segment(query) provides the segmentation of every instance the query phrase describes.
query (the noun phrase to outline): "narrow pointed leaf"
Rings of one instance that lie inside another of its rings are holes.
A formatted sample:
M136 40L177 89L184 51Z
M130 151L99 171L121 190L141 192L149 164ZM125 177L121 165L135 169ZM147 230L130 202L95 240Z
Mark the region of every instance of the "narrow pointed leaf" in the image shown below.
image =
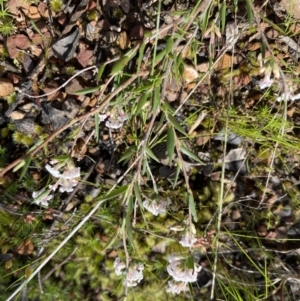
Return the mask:
M127 185L117 188L107 195L103 197L98 198L100 199L103 200L108 200L116 197L123 194L128 188L128 185Z
M166 55L166 49L165 49L161 51L156 55L155 59L155 63L157 63L161 61Z
M174 126L174 128L184 135L187 136L188 136L184 129L182 128L180 124L175 117L170 114L168 114L168 119L170 123Z
M128 63L130 59L130 57L126 56L122 57L121 59L114 63L114 64L111 71L110 75L114 75L118 73L119 72L124 69L124 68Z
M204 163L194 154L185 147L182 144L180 147L181 152L189 157L194 160L198 162L198 163L202 163L204 166Z
M174 154L175 140L175 136L174 129L171 127L169 127L167 133L167 152L169 159L169 163L171 167L173 159Z
M143 42L139 49L139 55L137 65L137 72L139 71L141 66L144 55L145 48L146 44L144 43Z
M19 179L20 180L24 177L29 167L32 160L32 158L30 157L27 158L23 161L25 161L25 165L24 165L20 176Z
M134 146L129 147L126 151L125 151L121 157L118 162L119 163L123 161L125 161L125 163L127 159L131 158L134 153L135 153L136 149L136 147Z
M145 150L147 155L151 158L158 162L160 162L159 159L158 159L150 148L149 146L146 146Z
M250 2L251 1L253 0L246 0L247 12L248 17L248 21L251 28L253 21L253 15L252 6Z
M160 85L157 84L154 91L153 107L153 112L156 112L157 109L160 105L160 100L161 102L160 95Z
M95 120L95 133L96 141L98 144L99 140L99 114L95 114L94 116Z
M84 95L95 92L101 89L102 85L99 85L91 88L80 90L70 93L68 94L77 95Z
M167 40L166 47L166 54L170 53L173 49L174 41L172 37L171 37Z
M137 104L136 110L135 114L138 115L144 107L147 101L148 95L150 94L144 93L143 94L140 98Z
M98 68L98 72L96 78L97 84L99 82L102 76L105 69L105 65L103 64Z
M175 188L179 177L179 175L181 171L180 165L178 163L177 166L176 171L173 184L173 190Z
M190 190L189 195L189 208L191 211L191 213L195 222L199 221L198 220L197 214L196 211L194 199L193 194Z

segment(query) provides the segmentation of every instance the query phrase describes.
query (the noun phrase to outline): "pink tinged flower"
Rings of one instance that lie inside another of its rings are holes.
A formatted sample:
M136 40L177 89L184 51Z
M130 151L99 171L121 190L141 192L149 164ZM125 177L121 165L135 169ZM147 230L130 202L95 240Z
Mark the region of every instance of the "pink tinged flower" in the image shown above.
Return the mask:
M45 192L45 188L44 188L39 191L34 192L33 191L32 196L34 200L33 203L42 207L47 208L48 208L48 201L52 199L53 199L53 195L50 195L50 191L52 190L46 190Z
M167 201L159 200L148 200L143 201L143 206L150 212L154 215L157 216L157 215L165 213L167 209L167 206L171 204L171 201L168 197Z
M112 118L109 118L106 122L106 124L105 122L106 127L114 129L118 129L122 127L123 126L123 122L120 121Z
M299 100L300 98L300 93L295 95L294 96L291 92L287 91L289 92L282 93L279 97L278 95L277 100L278 102L291 100L292 101Z
M269 77L271 76L267 74L264 78L257 82L261 90L262 89L263 89L271 87L274 81L274 80Z
M57 178L60 178L61 174L58 169L54 168L48 164L45 166L45 167L48 172L53 176Z
M188 231L187 230L179 242L183 247L192 247L197 241L197 240L193 234Z
M169 293L176 294L180 294L181 292L185 292L189 290L187 282L182 282L168 281L168 288L165 290Z
M106 120L108 116L109 115L103 114L99 114L99 122L102 122Z
M194 268L192 269L187 268L185 258L173 254L168 257L169 264L170 263L167 268L169 275L173 277L175 281L190 282L195 282L197 279L198 272L201 270L201 266L194 264Z
M73 164L64 164L58 163L53 167L47 164L45 167L50 174L54 177L60 179L53 185L49 185L49 188L55 191L59 185L61 186L59 189L60 192L70 192L74 190L73 186L74 187L78 185L78 181L75 179L80 177L80 168L74 167ZM59 170L59 169L64 166L64 170L62 174Z
M123 274L126 276L124 280L123 284L128 287L133 287L137 285L143 278L143 273L144 265L140 263L131 263L129 267L127 272L125 263L121 262L119 257L117 257L114 262L114 266L116 274L119 276Z
M52 186L52 190L56 190L58 185L60 185L59 191L62 193L65 192L71 192L75 189L73 188L78 185L78 181L74 179L68 179L60 178L55 185L51 185L49 185L50 189L51 187Z
M127 273L126 274L126 278L124 281L124 285L129 287L133 287L137 285L143 278L143 273L144 265L140 263L136 264L134 264L130 266Z

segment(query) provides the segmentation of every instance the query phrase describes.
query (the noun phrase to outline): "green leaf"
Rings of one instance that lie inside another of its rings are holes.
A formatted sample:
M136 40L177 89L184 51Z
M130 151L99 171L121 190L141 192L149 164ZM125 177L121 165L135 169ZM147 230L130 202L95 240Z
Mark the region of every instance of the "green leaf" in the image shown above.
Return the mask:
M226 2L224 1L221 7L221 31L223 32L225 31L226 21L226 8L227 10Z
M26 164L25 160L23 160L15 166L13 170L13 172L15 172L25 165Z
M94 116L95 120L95 131L96 141L98 144L99 140L99 121L100 123L99 118L99 114L95 114Z
M132 92L137 93L142 92L140 91L145 91L149 92L152 88L153 89L154 84L152 83L148 84L144 84L144 85L142 84L138 86L138 87L133 90L132 91Z
M172 37L168 38L166 45L166 54L170 54L168 53L172 52L174 43L174 41Z
M145 48L146 46L145 42L144 44L143 42L139 49L139 55L137 63L137 73L140 70L141 64L143 60Z
M80 90L73 92L69 92L69 94L76 95L83 95L95 92L101 89L102 85L99 85L91 88Z
M114 75L118 73L122 70L124 69L124 68L128 63L130 59L130 57L126 56L123 57L114 63L114 64L111 71L110 75Z
M134 190L135 196L137 199L138 203L141 208L143 208L142 202L142 198L140 192L140 190L137 183L134 183Z
M141 111L144 107L147 101L149 94L145 93L143 93L138 102L137 105L135 114L137 115L140 114Z
M118 196L123 194L128 188L128 185L127 185L117 188L110 193L103 197L102 196L98 198L98 202L100 200L102 201L112 199Z
M121 157L118 162L119 163L123 161L127 162L127 159L131 158L133 154L134 154L136 150L136 146L132 146L130 147L125 151Z
M173 185L173 189L175 189L179 176L179 175L181 171L181 169L179 164L177 164L176 172L175 175Z
M153 159L158 162L160 162L159 160L155 155L148 145L147 145L145 149L147 155Z
M169 163L171 167L172 164L173 157L174 155L175 139L175 135L173 127L169 127L167 133L167 151L169 159Z
M195 265L194 258L191 254L189 257L188 255L187 262L187 268L189 269L193 269L194 271Z
M182 144L180 147L181 152L197 162L202 164L205 165L199 158L185 147Z
M166 48L164 49L157 54L155 58L155 64L162 60L166 55Z
M191 211L191 213L195 222L197 222L198 221L195 205L194 199L192 191L189 191L189 208Z
M106 64L105 66L103 63L100 67L99 65L98 72L96 78L97 83L99 82L102 76L105 69Z
M25 161L25 165L24 165L20 176L19 179L20 180L24 177L29 167L32 160L32 158L30 157L27 158L23 161Z
M161 102L160 95L160 87L161 89L160 85L156 85L155 88L154 92L153 107L153 112L156 112L157 109L160 105L160 100Z
M252 6L250 2L251 1L253 0L246 0L247 11L248 19L248 20L250 27L252 27L253 21L253 15Z
M135 249L133 237L132 230L131 213L132 211L129 210L129 208L127 208L126 215L126 219L125 223L126 229L126 233L128 237L128 239L134 251L134 249ZM131 196L129 199L128 207L134 208L133 207L133 199ZM130 202L132 203L130 206Z
M187 137L189 136L187 134L181 126L180 124L175 117L170 114L168 114L168 119L169 121L174 127L176 129L181 133Z

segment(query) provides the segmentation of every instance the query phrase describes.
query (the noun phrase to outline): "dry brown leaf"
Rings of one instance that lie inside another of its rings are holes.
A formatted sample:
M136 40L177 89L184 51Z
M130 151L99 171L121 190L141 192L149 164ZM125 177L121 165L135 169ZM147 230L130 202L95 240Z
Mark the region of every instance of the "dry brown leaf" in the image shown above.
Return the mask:
M254 51L260 48L261 47L261 43L259 42L252 42L247 45L247 49L250 51Z
M9 13L16 16L19 14L20 10L24 13L25 13L29 10L30 4L30 2L29 1L19 0L9 0L6 4L6 8L7 8Z
M296 19L300 20L300 9L299 2L294 0L282 0L279 5L284 9Z
M12 262L13 264L12 260L8 260L7 262L6 260L5 267L6 270L11 268L12 266Z
M79 44L79 48L80 50L77 56L77 59L80 64L84 67L88 66L93 64L94 54L93 50L87 48L89 47L84 43L80 42Z
M124 31L122 31L119 36L119 38L118 42L121 49L124 50L128 48L130 43L129 39L126 32Z
M49 10L47 4L42 1L40 1L38 5L38 10L40 14L44 19L48 20L49 16Z
M234 61L233 62L233 58L232 55L230 55L226 53L225 53L221 59L215 64L215 70L219 70L226 69L231 67Z
M205 62L207 63L202 63L196 66L196 70L199 72L205 73L206 72L209 70L209 62Z
M28 239L27 239L22 243L20 245L17 249L17 253L21 255L28 255L32 254L33 250L34 250L34 246L32 242L31 243L31 238L30 238Z
M184 68L183 74L183 78L185 82L185 84L188 84L195 80L199 76L197 71L194 67L189 65L185 65Z
M14 91L14 87L11 81L5 78L0 78L0 97L5 97L7 96Z
M28 14L27 14L30 19L37 20L41 19L41 15L40 14L37 7L32 5L29 8Z
M28 37L22 34L15 34L17 35L13 35L7 38L6 43L6 47L10 56L12 59L16 58L19 52L18 48L19 49L25 50L29 48L31 43Z
M24 118L25 114L23 112L19 111L13 111L10 116L11 119L14 120L20 120Z
M196 140L196 145L201 146L206 144L210 139L210 137L211 135L209 131L203 131L197 134L200 135Z

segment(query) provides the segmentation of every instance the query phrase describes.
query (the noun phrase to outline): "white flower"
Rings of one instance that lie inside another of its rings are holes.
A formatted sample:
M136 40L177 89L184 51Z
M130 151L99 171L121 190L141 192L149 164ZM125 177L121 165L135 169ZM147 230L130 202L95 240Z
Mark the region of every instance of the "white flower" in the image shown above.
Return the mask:
M124 281L124 285L130 287L136 286L143 278L143 273L144 265L140 263L132 265L131 265L128 270L128 273L126 273L126 278Z
M45 167L50 174L54 177L60 179L53 185L49 185L49 188L55 191L60 184L60 186L59 191L63 193L64 192L69 192L73 191L73 187L77 186L78 182L78 181L75 179L80 177L80 168L75 167L72 163L69 162L65 163L58 163L52 167L48 163ZM59 170L62 167L64 167L64 170L62 174ZM52 165L56 163L56 161L51 161Z
M116 274L119 276L124 272L122 270L126 268L126 267L125 263L121 262L120 263L120 258L118 257L116 257L114 262L114 266Z
M126 271L126 267L125 263L121 262L119 257L117 257L114 262L114 266L116 274L119 276L123 274L126 276L123 283L125 286L132 287L136 286L143 278L143 273L144 265L141 263L134 263L130 264L130 265L127 272Z
M118 129L122 127L123 126L123 122L120 121L116 119L110 118L105 122L106 127L114 129Z
M159 200L151 200L149 201L148 199L144 201L143 202L143 206L150 212L154 215L156 216L159 214L165 213L167 209L167 206L171 204L171 200L168 198L167 197L167 201Z
M288 91L284 93L283 93L279 96L277 97L277 101L280 102L283 100L287 101L289 100L294 101L300 99L300 93L295 95L289 91Z
M61 178L53 185L49 185L49 188L55 191L60 184L59 192L60 191L61 193L66 192L71 192L75 189L72 187L74 187L78 185L78 181L74 179L69 179L69 180Z
M188 291L188 286L187 282L182 282L168 281L168 289L167 287L166 291L173 294L180 294L182 292Z
M190 282L195 282L197 279L198 272L201 270L201 266L194 264L194 268L190 269L186 267L186 261L184 257L179 256L175 254L173 254L167 257L170 264L168 265L167 270L169 274L173 277L175 281Z
M266 74L265 77L258 81L257 84L259 85L260 89L263 89L271 87L274 81L275 80L271 79L269 74Z
M105 114L100 114L98 115L99 117L99 122L102 122L107 119L108 116Z
M45 208L48 208L48 201L52 199L53 199L53 195L50 195L50 190L45 191L45 188L44 188L39 191L34 192L33 191L32 196L34 199L33 203L36 204Z
M183 247L192 247L197 241L197 240L193 234L188 232L187 230L179 242Z

